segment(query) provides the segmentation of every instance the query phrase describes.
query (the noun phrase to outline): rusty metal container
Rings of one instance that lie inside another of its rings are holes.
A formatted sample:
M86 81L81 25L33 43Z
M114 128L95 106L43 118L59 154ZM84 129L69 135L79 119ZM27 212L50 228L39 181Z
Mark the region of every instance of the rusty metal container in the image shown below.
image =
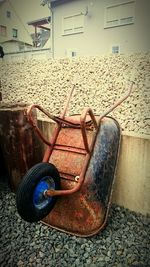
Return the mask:
M15 191L23 176L31 166L42 160L42 147L43 147L41 143L35 134L32 127L29 123L27 117L27 105L15 106L5 106L0 105L0 144L2 156L5 162L9 177L9 183L12 191ZM35 112L33 116L36 116Z

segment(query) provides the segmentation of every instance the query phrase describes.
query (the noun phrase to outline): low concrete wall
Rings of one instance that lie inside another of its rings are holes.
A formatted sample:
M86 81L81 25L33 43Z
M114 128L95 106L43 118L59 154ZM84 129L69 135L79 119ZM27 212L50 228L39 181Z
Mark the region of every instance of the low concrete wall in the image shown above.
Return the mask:
M118 204L137 212L140 212L144 214L150 213L150 166L149 162L150 156L150 136L144 135L140 135L128 133L124 132L122 136L122 140L120 149L120 153L119 157L115 183L114 187L113 202L116 202Z
M150 154L150 136L146 135L141 135L128 133L127 131L122 134L122 139L121 143L120 150L117 167L115 183L114 186L113 197L112 201L118 204L136 212L139 212L143 214L150 214L150 166L149 162ZM39 121L39 126L43 133L45 137L49 139L51 136L52 131L54 127L54 123L43 121Z
M37 60L46 59L52 58L52 52L48 49L37 49L35 50L31 50L27 51L19 52L6 53L5 56L4 60L7 61L21 61L27 59L39 59Z

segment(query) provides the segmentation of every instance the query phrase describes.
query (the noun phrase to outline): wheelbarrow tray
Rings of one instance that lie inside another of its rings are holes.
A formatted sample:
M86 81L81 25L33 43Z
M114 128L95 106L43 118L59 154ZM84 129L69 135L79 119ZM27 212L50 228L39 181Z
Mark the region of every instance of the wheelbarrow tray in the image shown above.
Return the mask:
M84 181L79 191L67 196L60 196L57 201L53 209L42 221L44 223L56 229L75 235L84 237L93 235L100 231L105 226L109 210L112 192L118 155L120 140L120 128L118 122L114 119L110 117L104 117L101 122L100 128L97 135L92 155L89 162ZM70 127L63 127L60 133L52 155L50 159L50 163L53 163L59 171L61 179L61 189L67 190L72 188L77 184L77 179L80 174L85 157L84 146L80 129L73 129ZM87 128L87 135L89 144L92 138L92 131Z

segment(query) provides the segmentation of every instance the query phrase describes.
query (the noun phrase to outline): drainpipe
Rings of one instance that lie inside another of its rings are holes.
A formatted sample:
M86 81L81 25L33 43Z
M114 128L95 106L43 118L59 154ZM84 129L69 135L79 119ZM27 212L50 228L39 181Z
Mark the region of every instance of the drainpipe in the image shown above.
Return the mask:
M51 40L51 44L52 58L54 58L54 21L53 17L54 19L53 12L53 11L51 7L51 0L42 0L42 1L41 5L44 6L47 4L48 7L50 11L51 21L51 38L50 36Z
M52 57L54 60L54 13L52 7L51 9L51 4L49 1L48 5L49 11L50 9L51 17L51 45Z
M51 41L52 39L51 43L52 57L53 59L54 57L54 21L53 17L54 19L53 12L53 11L51 7L51 0L42 0L42 1L41 5L44 6L47 4L48 7L50 11L51 19Z
M35 47L37 47L37 27L35 25Z
M51 8L52 20L52 25L51 23L52 27L52 56L54 60L54 18L53 11Z

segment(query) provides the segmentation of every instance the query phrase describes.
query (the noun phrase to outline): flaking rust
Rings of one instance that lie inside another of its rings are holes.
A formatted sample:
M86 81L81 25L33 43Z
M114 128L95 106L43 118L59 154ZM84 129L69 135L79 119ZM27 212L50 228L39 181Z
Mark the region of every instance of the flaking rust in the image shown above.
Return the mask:
M0 110L0 140L1 148L8 172L9 177L9 181L12 191L16 191L18 185L21 181L22 177L31 166L38 162L42 160L42 147L39 140L35 135L33 128L29 123L27 117L26 110L27 112L27 106L13 106L13 107L3 106Z
M90 108L85 108L82 113L78 116L65 117L66 113L74 87L71 90L64 110L59 117L53 116L38 105L34 105L30 106L27 113L30 122L43 142L47 144L48 146L43 158L43 162L49 162L54 164L57 168L60 174L61 180L61 189L59 190L50 189L43 193L45 197L51 197L58 196L58 199L54 207L48 215L43 220L44 223L62 231L79 236L90 236L95 234L98 232L105 226L107 219L111 201L112 190L113 186L117 161L120 142L120 128L118 123L112 118L106 116L124 101L131 93L133 82L132 82L126 95L123 97L107 110L100 116L95 116ZM35 124L31 114L34 108L37 108L51 119L57 123L52 139L47 141Z

